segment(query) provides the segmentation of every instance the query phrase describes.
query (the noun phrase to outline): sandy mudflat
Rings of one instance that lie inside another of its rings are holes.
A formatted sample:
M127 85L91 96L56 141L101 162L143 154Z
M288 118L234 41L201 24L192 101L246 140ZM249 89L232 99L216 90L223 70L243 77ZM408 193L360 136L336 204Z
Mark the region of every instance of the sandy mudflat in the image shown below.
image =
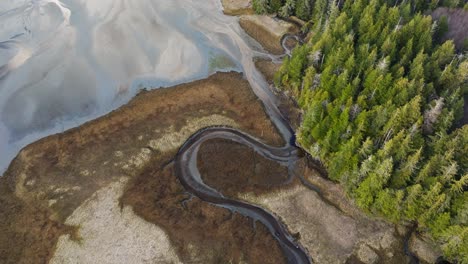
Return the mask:
M275 240L259 223L254 230L249 219L203 202L195 198L182 202L188 198L175 176L170 162L180 145L193 133L206 126L223 125L237 127L275 145L281 145L281 140L247 82L240 73L218 73L207 79L167 89L141 93L123 107L103 117L61 134L50 136L28 146L16 158L0 181L0 253L8 263L46 262L50 260L54 263L86 263L93 256L103 263L109 263L116 258L131 258L138 255L141 264L149 260L214 263L227 261L257 263L281 263L283 256ZM97 252L107 253L98 257Z

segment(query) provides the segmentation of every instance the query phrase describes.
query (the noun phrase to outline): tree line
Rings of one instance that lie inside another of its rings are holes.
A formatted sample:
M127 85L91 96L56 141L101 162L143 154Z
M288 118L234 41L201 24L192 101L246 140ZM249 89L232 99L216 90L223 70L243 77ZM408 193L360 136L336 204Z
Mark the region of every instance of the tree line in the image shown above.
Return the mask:
M295 15L308 21L307 27L312 36L307 43L294 49L291 58L286 58L275 80L276 85L290 92L297 100L304 113L303 121L297 134L298 142L314 157L320 160L327 169L331 179L342 183L359 206L370 213L381 215L394 222L417 222L418 230L427 232L440 243L446 258L468 264L468 125L462 125L464 97L468 92L468 58L456 53L452 40L441 44L435 40L442 29L428 16L423 15L422 11L442 5L457 7L465 5L462 1L450 0L445 1L427 0L408 1L362 0L349 1L323 0L256 0L252 3L257 12L277 12L282 16Z
M306 21L312 21L316 24L322 19L326 19L323 15L328 8L333 5L343 6L343 3L351 0L253 0L253 8L255 12L259 14L270 13L276 13L283 17L296 16ZM402 5L407 4L412 8L413 12L418 11L422 11L430 9L434 9L441 6L452 8L463 8L468 9L468 3L462 0L414 0L410 1L404 0L387 0L386 3L390 6Z

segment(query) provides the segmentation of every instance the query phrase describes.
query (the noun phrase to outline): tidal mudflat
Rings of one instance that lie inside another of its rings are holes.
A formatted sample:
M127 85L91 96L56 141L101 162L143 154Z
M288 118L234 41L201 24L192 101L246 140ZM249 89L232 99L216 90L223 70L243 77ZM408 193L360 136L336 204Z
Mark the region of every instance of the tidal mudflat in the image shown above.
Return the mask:
M75 127L112 111L130 100L142 88L148 89L171 86L182 83L205 78L217 71L243 70L257 91L258 82L251 58L256 52L248 45L248 41L236 18L224 15L220 1L214 0L205 1L191 0L159 1L141 0L134 1L122 0L93 1L89 0L29 0L25 1L1 1L0 8L0 169L2 173L20 149L40 138Z
M281 56L270 55L266 50L273 49L280 55L282 36L290 31L266 32L287 23L272 17L230 17L223 15L219 1L79 1L27 1L23 4L0 3L0 20L5 21L5 31L1 31L0 82L0 170L14 159L0 180L0 253L6 263L88 263L94 261L101 263L129 262L140 263L296 263L286 258L284 241L305 255L303 264L312 260L322 263L410 263L411 259L405 252L404 242L411 230L368 217L349 201L341 188L325 179L311 159L298 151L283 163L261 155L258 150L231 140L213 138L198 146L195 165L200 173L200 181L212 188L224 199L254 206L272 218L275 226L284 227L285 237L255 218L247 217L241 210L219 206L189 192L179 177L177 158L187 141L200 130L210 127L225 127L254 137L257 143L275 147L294 148L294 130L302 114L285 95L276 94L270 85ZM243 0L232 14L252 14L248 1Z
M255 229L251 220L243 216L209 204L187 194L175 175L172 160L178 149L190 135L203 127L221 125L235 127L257 136L266 142L278 145L283 143L265 114L261 103L252 92L246 80L238 73L219 73L205 80L178 86L174 88L141 93L123 107L103 117L61 134L48 137L29 146L21 152L0 181L1 191L0 251L8 263L28 263L32 261L62 263L72 259L85 260L93 255L102 263L110 263L118 257L129 258L145 252L141 259L212 263L243 260L251 263L282 263L283 256L274 238L258 223ZM125 231L128 236L113 237L107 227L119 233ZM153 241L154 234L164 234L164 239L160 237L158 244Z

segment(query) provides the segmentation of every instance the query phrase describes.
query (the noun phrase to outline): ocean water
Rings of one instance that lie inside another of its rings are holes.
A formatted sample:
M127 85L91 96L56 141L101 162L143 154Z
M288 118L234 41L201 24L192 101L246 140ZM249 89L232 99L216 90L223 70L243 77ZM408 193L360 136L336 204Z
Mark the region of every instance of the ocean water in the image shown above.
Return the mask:
M268 91L264 89L265 83L253 66L252 57L263 53L257 49L251 50L252 42L240 28L236 17L224 16L219 0L0 0L0 176L22 147L45 136L61 132L103 115L127 102L142 88L152 88L166 87L185 82L205 78L216 71L243 71L258 96L270 99Z

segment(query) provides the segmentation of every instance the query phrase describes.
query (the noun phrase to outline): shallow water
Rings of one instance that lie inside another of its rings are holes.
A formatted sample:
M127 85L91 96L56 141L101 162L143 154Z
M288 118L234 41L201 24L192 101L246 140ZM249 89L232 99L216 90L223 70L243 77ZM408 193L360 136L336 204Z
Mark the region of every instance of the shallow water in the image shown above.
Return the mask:
M196 159L198 148L203 141L212 138L226 138L250 146L264 156L287 165L296 158L295 147L288 142L292 137L292 132L277 110L275 99L262 76L255 68L252 57L262 53L251 50L251 41L240 28L236 17L223 16L219 0L1 0L0 7L0 173L5 170L12 159L22 147L40 138L81 124L106 113L125 103L141 89L165 87L206 77L216 71L242 70L257 96L262 100L269 115L287 142L283 148L270 147L239 131L228 129L206 129L192 136L184 145L176 156L176 173L186 189L204 200L262 222L279 242L289 263L311 263L306 251L297 244L278 219L263 209L252 205L226 198L217 191L204 184L196 167Z
M0 173L2 173L21 148L34 141L48 135L60 132L96 118L124 104L143 88L165 87L206 77L218 70L236 70L243 71L258 96L263 99L269 111L275 112L274 99L270 94L263 79L253 66L252 56L260 53L251 49L251 41L240 28L236 18L223 15L220 0L18 0L1 0L0 5Z

